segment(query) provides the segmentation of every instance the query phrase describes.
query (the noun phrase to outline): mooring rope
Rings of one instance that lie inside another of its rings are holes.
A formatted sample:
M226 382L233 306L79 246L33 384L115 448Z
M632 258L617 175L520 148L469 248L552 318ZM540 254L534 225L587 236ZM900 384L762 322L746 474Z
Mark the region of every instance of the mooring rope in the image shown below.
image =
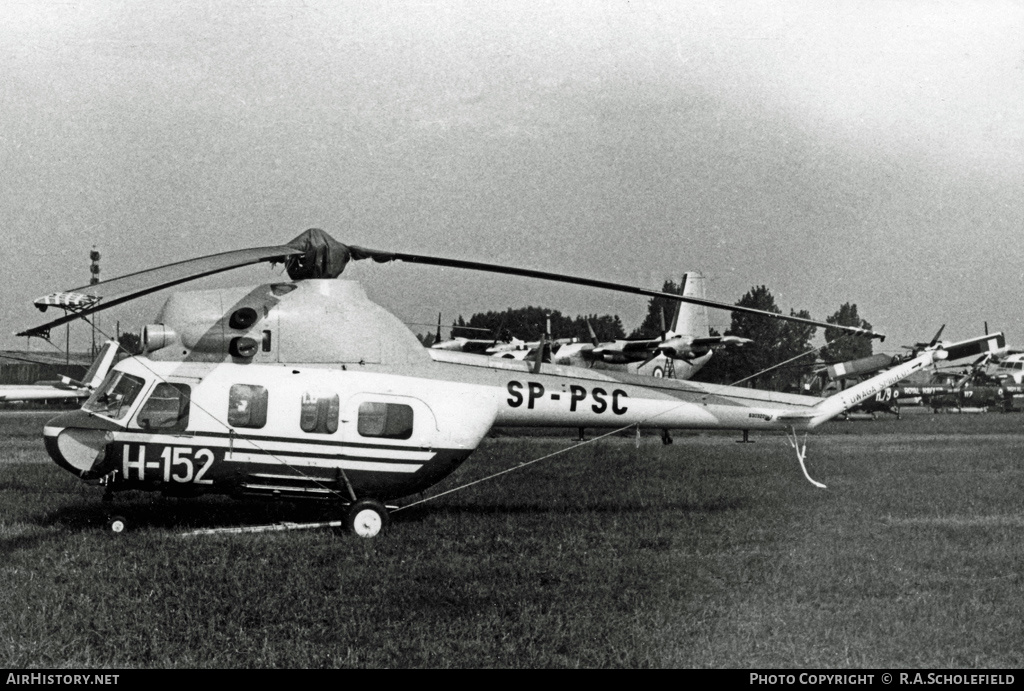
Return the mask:
M393 513L421 504L484 482L550 458L563 454L599 440L623 431L635 426L639 426L637 422L617 429L591 439L582 441L574 445L519 464L493 474L436 494L396 508Z

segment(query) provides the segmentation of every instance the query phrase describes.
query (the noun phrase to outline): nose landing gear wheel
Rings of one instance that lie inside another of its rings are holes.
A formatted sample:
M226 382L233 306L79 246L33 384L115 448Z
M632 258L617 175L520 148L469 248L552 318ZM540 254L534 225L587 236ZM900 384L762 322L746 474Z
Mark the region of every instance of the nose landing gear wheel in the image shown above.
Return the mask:
M381 502L371 499L362 499L357 501L348 508L345 521L347 530L358 537L369 538L377 536L387 524L389 516L386 508Z
M126 531L128 526L127 520L121 516L112 516L108 518L107 525L109 532L116 534L120 534Z

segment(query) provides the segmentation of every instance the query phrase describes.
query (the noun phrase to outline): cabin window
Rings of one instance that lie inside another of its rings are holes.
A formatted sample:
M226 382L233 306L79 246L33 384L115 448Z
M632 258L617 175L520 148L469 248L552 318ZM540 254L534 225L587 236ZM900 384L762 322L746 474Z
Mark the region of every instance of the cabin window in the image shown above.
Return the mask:
M118 371L112 371L83 407L86 411L118 420L126 415L145 384L144 379Z
M256 385L236 384L231 386L229 394L228 424L234 427L255 428L262 428L266 424L268 404L268 392L264 387Z
M413 428L413 410L411 406L402 404L375 402L364 402L359 406L357 429L360 436L394 439L411 439Z
M137 418L138 425L147 430L183 430L187 428L190 408L190 386L183 384L175 384L163 382L157 384L149 398L143 406Z
M340 406L338 394L330 395L306 392L302 397L301 405L300 424L302 431L311 433L334 434L338 428Z

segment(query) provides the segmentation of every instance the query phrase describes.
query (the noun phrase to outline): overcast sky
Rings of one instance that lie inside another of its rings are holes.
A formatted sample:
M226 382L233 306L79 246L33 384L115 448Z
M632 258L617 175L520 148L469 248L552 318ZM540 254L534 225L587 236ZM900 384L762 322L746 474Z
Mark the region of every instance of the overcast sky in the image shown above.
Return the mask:
M766 285L783 311L805 309L822 320L847 301L888 338L882 350L930 337L945 322L950 339L974 336L987 324L1024 346L1024 194L1024 7L1014 2L566 2L340 2L336 0L91 2L22 0L5 5L0 30L0 231L4 240L0 348L25 347L12 333L46 320L30 306L33 298L89 282L89 249L102 252L102 279L212 252L284 243L309 227L322 227L340 241L369 247L515 265L657 288L689 269L707 273L709 297L733 304L753 286ZM566 314L615 313L632 329L646 311L644 298L415 265L355 265L345 274L406 321L450 320L482 311L541 304ZM135 309L116 308L103 317L104 329L138 330L160 306L157 300ZM232 279L252 283L278 277L265 267ZM726 329L729 315L713 314L712 323Z

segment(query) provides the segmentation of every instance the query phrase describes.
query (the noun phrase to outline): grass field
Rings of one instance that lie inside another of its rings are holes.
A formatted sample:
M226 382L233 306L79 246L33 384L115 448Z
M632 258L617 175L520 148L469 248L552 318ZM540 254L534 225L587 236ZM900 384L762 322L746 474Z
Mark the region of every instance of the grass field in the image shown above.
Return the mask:
M317 511L284 504L236 503L226 499L174 500L133 493L120 498L120 508L139 527L118 537L102 530L101 489L86 486L48 462L39 435L46 414L3 412L0 418L0 663L7 667L411 667L1019 668L1024 664L1021 566L1024 562L1024 414L912 415L873 422L831 423L808 440L808 471L829 488L819 491L805 480L784 436L756 436L754 444L736 444L736 435L676 435L675 445L663 446L657 437L604 439L490 481L398 513L386 533L371 542L323 531L182 537L189 528L318 518ZM570 438L500 436L488 440L461 470L436 492L572 445Z

